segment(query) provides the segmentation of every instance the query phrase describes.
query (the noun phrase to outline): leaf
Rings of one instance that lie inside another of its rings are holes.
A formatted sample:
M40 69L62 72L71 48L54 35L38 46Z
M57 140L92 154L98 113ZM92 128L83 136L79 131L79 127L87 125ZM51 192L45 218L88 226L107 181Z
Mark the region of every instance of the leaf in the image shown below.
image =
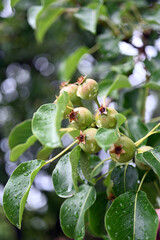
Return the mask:
M29 192L31 186L35 177L39 171L44 165L46 161L35 160L31 160L33 161L26 162L19 165L14 171L8 181L4 189L3 201L3 205L4 211L7 217L11 223L20 229L21 227L21 223L24 209L25 205Z
M78 171L77 173L78 164L80 156L80 152L81 150L79 146L77 146L70 152L64 155L58 162L53 172L52 177L54 188L57 195L65 198L73 196L78 189Z
M145 163L151 167L156 174L160 177L160 146L155 147L153 150L150 151L147 151L141 154L137 154L136 156L139 161L143 163Z
M63 62L61 63L59 71L60 73L61 79L65 80L66 81L71 78L74 73L81 58L84 54L88 52L88 48L84 47L81 47L79 48L73 53Z
M133 59L132 59L128 61L123 64L117 65L113 65L111 68L111 70L116 72L120 74L124 74L128 73L132 71L135 65Z
M16 146L20 144L21 144L25 143L28 139L28 138L32 136L31 124L31 120L29 119L30 120L26 120L20 123L13 128L9 136L9 146L11 150Z
M11 0L11 6L12 8L21 0Z
M135 190L135 191L137 190L138 180L138 173L135 167L129 165L128 167L124 166L119 166L115 167L113 171L112 170L111 179L113 182L113 190L116 196L118 196L123 193L128 191Z
M158 217L154 209L148 200L145 193L140 190L137 194L132 191L123 194L116 198L107 212L105 216L105 226L108 233L111 239L126 240L131 239L129 240L148 239L156 239L157 230L158 226Z
M140 119L138 116L134 116L134 117L128 119L128 125L130 133L130 135L131 139L135 142L142 138L143 137L148 133L148 129L147 128L144 124ZM147 140L143 142L143 146L144 145Z
M110 95L113 91L119 89L123 88L127 88L131 87L131 85L129 81L127 76L123 75L118 75L114 82L112 84L109 88L107 92L106 96Z
M87 181L92 182L90 183L94 183L94 181L93 177L97 176L101 171L103 166L103 164L102 164L98 167L97 168L93 173L93 169L100 163L101 163L101 159L96 155L89 155L86 153L82 151L81 153L80 162L80 166L83 174Z
M98 36L98 44L100 47L100 52L104 54L107 59L112 59L116 57L120 54L120 50L118 44L121 38L121 36L115 37L114 37L112 33L109 32L111 31L106 31L106 32Z
M36 37L37 41L41 43L42 42L45 35L48 30L51 26L57 19L65 10L64 8L55 8L49 5L50 6L44 6L37 16L36 23L37 28L36 29Z
M10 157L10 161L14 162L15 161L31 146L35 143L37 139L36 138L33 134L32 136L31 136L27 139L26 143L20 144L16 146L11 150Z
M36 29L36 20L38 13L42 10L42 6L33 6L29 8L27 14L27 19L30 26L34 29Z
M116 113L117 124L117 128L119 128L126 120L126 118L123 114L119 113L117 115Z
M62 145L59 131L61 126L61 122L63 118L63 115L65 111L65 109L69 101L69 96L67 92L63 92L58 98L56 102L56 104L49 103L49 104L42 105L33 116L32 125L32 130L34 134L41 143L46 146L50 148L55 148L62 147Z
M153 72L153 74L152 74L150 79L148 83L144 84L144 87L147 87L154 90L160 90L160 70L156 70L158 71Z
M81 7L78 12L77 12L74 14L75 18L79 20L79 23L82 28L89 31L94 34L96 33L96 28L100 11L102 4L97 3L94 3L90 4L85 7Z
M53 150L53 148L50 148L45 146L38 152L37 157L38 159L43 160L47 160L52 152Z
M118 138L119 138L115 129L111 129L101 128L99 130L98 128L97 134L96 132L95 138L99 146L105 150L106 152L110 147L110 146L118 140Z
M104 164L101 164L99 163L101 163L101 159L96 155L90 155L89 157L90 167L89 165L90 170L91 174L92 172L91 177L95 177L96 176L100 173L102 169ZM99 168L98 166L93 172L93 169L99 164L100 164Z
M96 200L92 206L88 209L88 224L89 228L94 235L98 237L104 238L107 234L104 225L104 218L107 207L108 200L107 199L106 193L98 193L97 196Z
M96 193L95 188L87 185L81 185L79 188L79 192L75 194L75 196L66 200L65 201L62 205L60 211L60 221L61 227L66 236L73 239L78 240L84 239L83 238L85 234L85 230L84 217L85 213L89 207L93 204L96 198Z
M106 95L110 87L110 85L114 82L108 79L105 79L105 80L99 83L99 90L98 95L101 97L107 96Z
M78 190L78 165L80 157L81 148L78 146L76 146L71 152L70 157L70 161L72 169L72 178L74 187L77 192Z

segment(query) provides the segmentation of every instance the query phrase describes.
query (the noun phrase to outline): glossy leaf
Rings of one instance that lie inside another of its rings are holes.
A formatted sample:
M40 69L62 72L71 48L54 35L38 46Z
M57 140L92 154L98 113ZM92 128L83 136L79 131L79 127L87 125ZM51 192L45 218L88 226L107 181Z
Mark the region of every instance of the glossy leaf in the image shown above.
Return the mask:
M114 82L112 84L109 88L106 94L107 96L109 95L115 90L123 88L127 88L131 87L131 85L129 81L127 76L123 75L118 75Z
M111 239L126 240L131 239L129 240L148 239L156 239L157 230L158 226L158 217L154 209L148 200L145 193L140 190L137 194L132 191L123 194L116 198L107 212L105 218L105 223L106 229Z
M19 157L31 146L35 143L37 139L35 139L37 138L33 135L29 137L25 143L21 144L20 144L16 146L11 150L10 157L10 161L14 161L13 162L18 160Z
M69 101L69 96L67 92L63 92L58 98L56 102L56 104L49 103L41 106L34 115L33 117L32 126L32 130L34 134L41 143L46 146L50 148L53 148L62 147L62 145L59 130L61 126L61 123L65 109Z
M52 152L53 150L53 148L50 148L45 146L38 152L37 157L38 159L43 160L47 160Z
M14 171L8 181L4 189L3 201L3 205L4 211L7 217L11 223L20 229L21 227L21 223L24 209L25 205L29 192L31 186L35 177L39 171L43 166L45 163L45 161L35 160L31 160L33 161L26 162L19 165Z
M135 190L135 191L137 190L138 180L138 173L135 167L129 165L128 167L124 166L119 166L115 167L113 171L112 170L111 179L113 182L113 190L116 196L118 196L123 193L128 191Z
M78 164L80 156L80 150L81 150L79 146L77 146L70 152L64 155L58 162L53 172L52 176L54 188L57 195L65 198L73 196L78 189L78 171L77 173Z
M108 200L107 199L106 193L98 193L97 196L96 200L93 205L89 208L88 213L88 224L89 228L91 231L91 233L98 237L104 238L107 234L104 225L104 218L107 207Z
M136 156L139 161L143 163L145 163L151 167L156 174L160 177L160 146L155 147L153 150L150 151L147 151L141 154L139 154Z
M31 128L31 120L29 119L30 120L26 120L20 123L13 128L9 136L9 146L11 150L16 146L20 144L21 144L25 143L28 139L30 137L33 135Z
M61 79L68 81L72 76L76 70L78 64L81 58L84 54L88 52L88 49L85 47L81 47L79 48L73 53L68 57L67 58L64 62L62 62L59 70L60 72Z
M64 8L56 8L50 6L50 5L48 6L44 6L37 16L36 23L37 28L36 29L36 37L38 42L42 42L45 35L48 30L51 26L57 19L65 10Z
M91 174L92 172L91 177L95 177L96 176L100 173L102 169L104 164L100 164L101 163L101 159L96 155L90 155L89 157L90 167L89 165L90 170ZM99 163L100 165L100 166L96 168L96 170L95 168ZM93 171L94 168L95 170Z
M84 217L85 213L89 207L91 207L94 202L96 198L96 192L94 188L88 185L81 185L79 188L79 192L75 194L75 196L66 200L62 205L60 211L60 221L61 227L66 236L68 236L68 237L76 240L80 240L84 238L85 232L85 228Z
M83 174L87 181L91 183L94 183L94 181L93 177L99 174L103 166L104 165L102 165L96 169L96 170L91 176L92 171L96 165L100 163L101 161L99 157L95 155L90 155L82 151L81 153L80 160L80 166Z
M135 142L142 138L143 137L148 133L148 129L147 128L144 124L140 119L138 116L134 116L134 117L128 119L128 125L130 133L130 135L131 139ZM147 140L143 142L143 146L144 145Z
M94 3L92 4L85 6L87 7L82 7L74 14L75 18L79 20L79 23L82 28L89 31L94 34L96 33L96 28L98 20L100 10L101 6L102 5L98 3Z
M96 132L95 138L99 146L105 150L106 151L110 148L111 144L115 143L118 139L119 138L115 129L111 129L101 128L99 130L98 128L97 134Z

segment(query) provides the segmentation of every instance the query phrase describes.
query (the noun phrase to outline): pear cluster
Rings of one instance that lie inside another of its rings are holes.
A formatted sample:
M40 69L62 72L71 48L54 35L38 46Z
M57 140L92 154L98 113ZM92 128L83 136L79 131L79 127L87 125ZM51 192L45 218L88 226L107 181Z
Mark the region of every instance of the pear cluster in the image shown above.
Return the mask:
M98 83L94 79L88 78L85 76L80 76L76 83L71 84L66 82L62 83L61 86L60 94L65 91L69 94L70 100L64 114L64 118L69 118L69 128L74 129L80 130L80 135L77 137L79 145L84 152L91 154L99 152L101 149L96 140L95 136L99 128L103 128L112 129L116 128L117 124L117 118L118 112L114 109L107 106L99 106L98 110L94 114L88 109L83 106L83 101L88 100L97 101L98 89ZM110 155L113 160L122 163L128 162L134 157L136 149L134 142L129 138L123 135L124 136L120 136L117 142L111 146L110 150Z

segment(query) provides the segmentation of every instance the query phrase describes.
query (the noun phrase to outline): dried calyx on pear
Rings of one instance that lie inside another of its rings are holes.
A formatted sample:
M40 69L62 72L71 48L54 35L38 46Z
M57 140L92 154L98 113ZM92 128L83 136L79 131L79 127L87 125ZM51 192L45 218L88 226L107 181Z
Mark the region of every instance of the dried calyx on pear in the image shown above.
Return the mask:
M99 152L101 148L100 148L95 139L95 136L97 132L97 129L93 128L89 128L82 132L83 131L81 131L79 136L77 138L79 142L79 145L83 151L88 153L91 154Z
M73 109L68 116L70 122L72 127L75 128L83 130L90 126L93 120L93 118L92 113L86 108L82 107L78 107L74 109Z
M126 136L122 135L124 136L120 136L118 140L113 144L111 146L109 150L110 155L112 159L112 160L116 161L120 163L124 163L130 161L134 156L136 151L136 147L134 143L131 139Z

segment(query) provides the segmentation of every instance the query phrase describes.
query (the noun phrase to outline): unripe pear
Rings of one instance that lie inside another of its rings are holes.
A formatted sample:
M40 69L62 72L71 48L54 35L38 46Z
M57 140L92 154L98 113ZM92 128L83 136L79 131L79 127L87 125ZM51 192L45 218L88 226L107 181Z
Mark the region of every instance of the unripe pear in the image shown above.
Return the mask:
M83 130L90 126L93 120L93 118L92 113L86 108L82 107L78 107L74 109L73 109L68 116L70 121L71 125L75 128Z
M68 92L71 102L75 105L81 105L81 100L77 95L78 86L75 84L68 84L68 85L63 87L60 92L61 93L64 91Z
M78 79L79 87L78 85L77 96L78 96L83 99L86 100L95 100L97 98L98 90L98 84L95 80L87 78L82 76Z
M95 139L95 136L97 132L97 129L93 128L89 128L82 132L79 137L76 138L79 140L79 145L83 151L88 153L91 154L99 152L101 148L100 148Z
M95 116L95 120L97 127L110 128L115 128L117 123L116 115L119 113L114 109L109 107L105 107L101 106L98 110Z
M129 161L134 157L136 149L136 147L133 141L129 138L123 135L124 136L120 136L120 138L111 146L109 150L111 158L115 161L119 162L120 163L124 163Z

